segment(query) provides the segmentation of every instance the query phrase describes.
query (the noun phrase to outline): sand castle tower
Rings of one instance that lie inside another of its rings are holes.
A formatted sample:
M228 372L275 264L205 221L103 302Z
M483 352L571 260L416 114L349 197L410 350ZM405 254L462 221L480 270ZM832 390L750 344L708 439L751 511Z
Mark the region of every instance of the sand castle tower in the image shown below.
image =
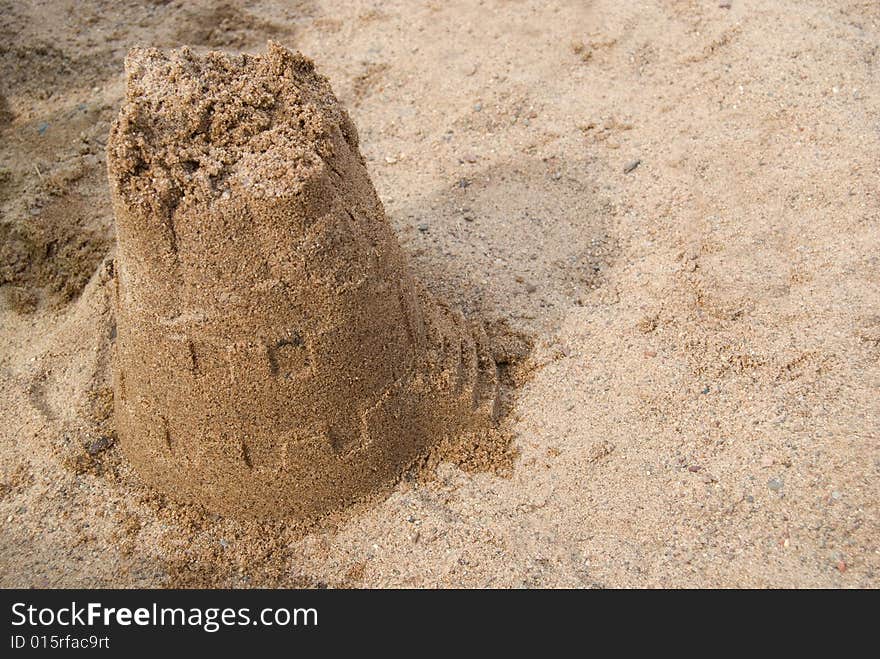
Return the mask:
M195 55L185 48L166 55L154 49L132 51L126 61L127 96L108 143L108 167L117 224L115 390L117 429L122 448L143 478L163 491L221 512L257 517L314 518L382 489L445 434L478 431L494 422L498 383L497 370L480 331L429 297L412 278L365 168L352 122L310 60L271 43L263 56Z

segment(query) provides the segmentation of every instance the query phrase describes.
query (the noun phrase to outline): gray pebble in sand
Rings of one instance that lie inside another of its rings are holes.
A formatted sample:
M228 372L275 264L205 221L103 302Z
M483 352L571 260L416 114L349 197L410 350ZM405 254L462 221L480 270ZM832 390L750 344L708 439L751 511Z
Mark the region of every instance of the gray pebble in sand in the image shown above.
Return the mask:
M775 491L780 491L783 487L783 480L774 477L769 479L767 483L769 489Z
M635 159L626 164L623 170L626 175L634 170L640 165L641 161L640 159Z

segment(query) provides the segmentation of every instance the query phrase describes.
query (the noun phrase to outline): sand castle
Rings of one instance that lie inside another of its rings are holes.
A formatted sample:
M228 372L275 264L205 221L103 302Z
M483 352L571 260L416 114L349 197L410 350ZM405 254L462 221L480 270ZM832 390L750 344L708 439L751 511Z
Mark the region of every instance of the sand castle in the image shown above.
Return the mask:
M108 167L117 226L116 288L115 411L120 445L143 479L175 497L198 502L215 511L244 516L313 519L385 488L444 436L479 431L492 425L497 416L498 372L481 329L435 301L414 281L365 168L354 125L310 60L271 43L263 56L196 55L184 48L166 55L154 49L132 51L126 61L127 99L112 130L108 148Z

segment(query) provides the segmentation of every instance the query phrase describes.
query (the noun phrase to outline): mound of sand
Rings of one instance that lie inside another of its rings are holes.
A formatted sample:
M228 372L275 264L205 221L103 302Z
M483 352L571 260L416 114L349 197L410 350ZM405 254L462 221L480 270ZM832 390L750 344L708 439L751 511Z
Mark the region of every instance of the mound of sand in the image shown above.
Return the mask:
M270 42L266 55L233 57L218 53L197 56L185 48L167 55L155 50L132 50L127 60L127 98L108 142L108 167L117 225L115 391L117 430L124 451L146 481L169 493L229 514L311 519L382 490L443 437L490 428L497 418L499 376L484 333L433 300L414 282L367 173L353 123L311 61Z

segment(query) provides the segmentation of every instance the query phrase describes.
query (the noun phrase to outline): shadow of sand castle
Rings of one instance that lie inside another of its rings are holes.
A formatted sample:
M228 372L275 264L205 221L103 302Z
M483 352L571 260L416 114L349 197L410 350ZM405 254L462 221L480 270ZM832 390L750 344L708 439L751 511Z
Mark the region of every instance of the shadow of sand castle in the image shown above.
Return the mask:
M563 315L567 308L584 304L591 292L601 287L618 250L607 202L597 195L586 180L567 177L554 178L543 161L536 159L483 170L450 189L440 191L394 212L395 224L403 248L407 252L414 274L433 292L452 305L460 307L466 316L480 316L487 320L506 318L516 328L535 335L548 331Z

